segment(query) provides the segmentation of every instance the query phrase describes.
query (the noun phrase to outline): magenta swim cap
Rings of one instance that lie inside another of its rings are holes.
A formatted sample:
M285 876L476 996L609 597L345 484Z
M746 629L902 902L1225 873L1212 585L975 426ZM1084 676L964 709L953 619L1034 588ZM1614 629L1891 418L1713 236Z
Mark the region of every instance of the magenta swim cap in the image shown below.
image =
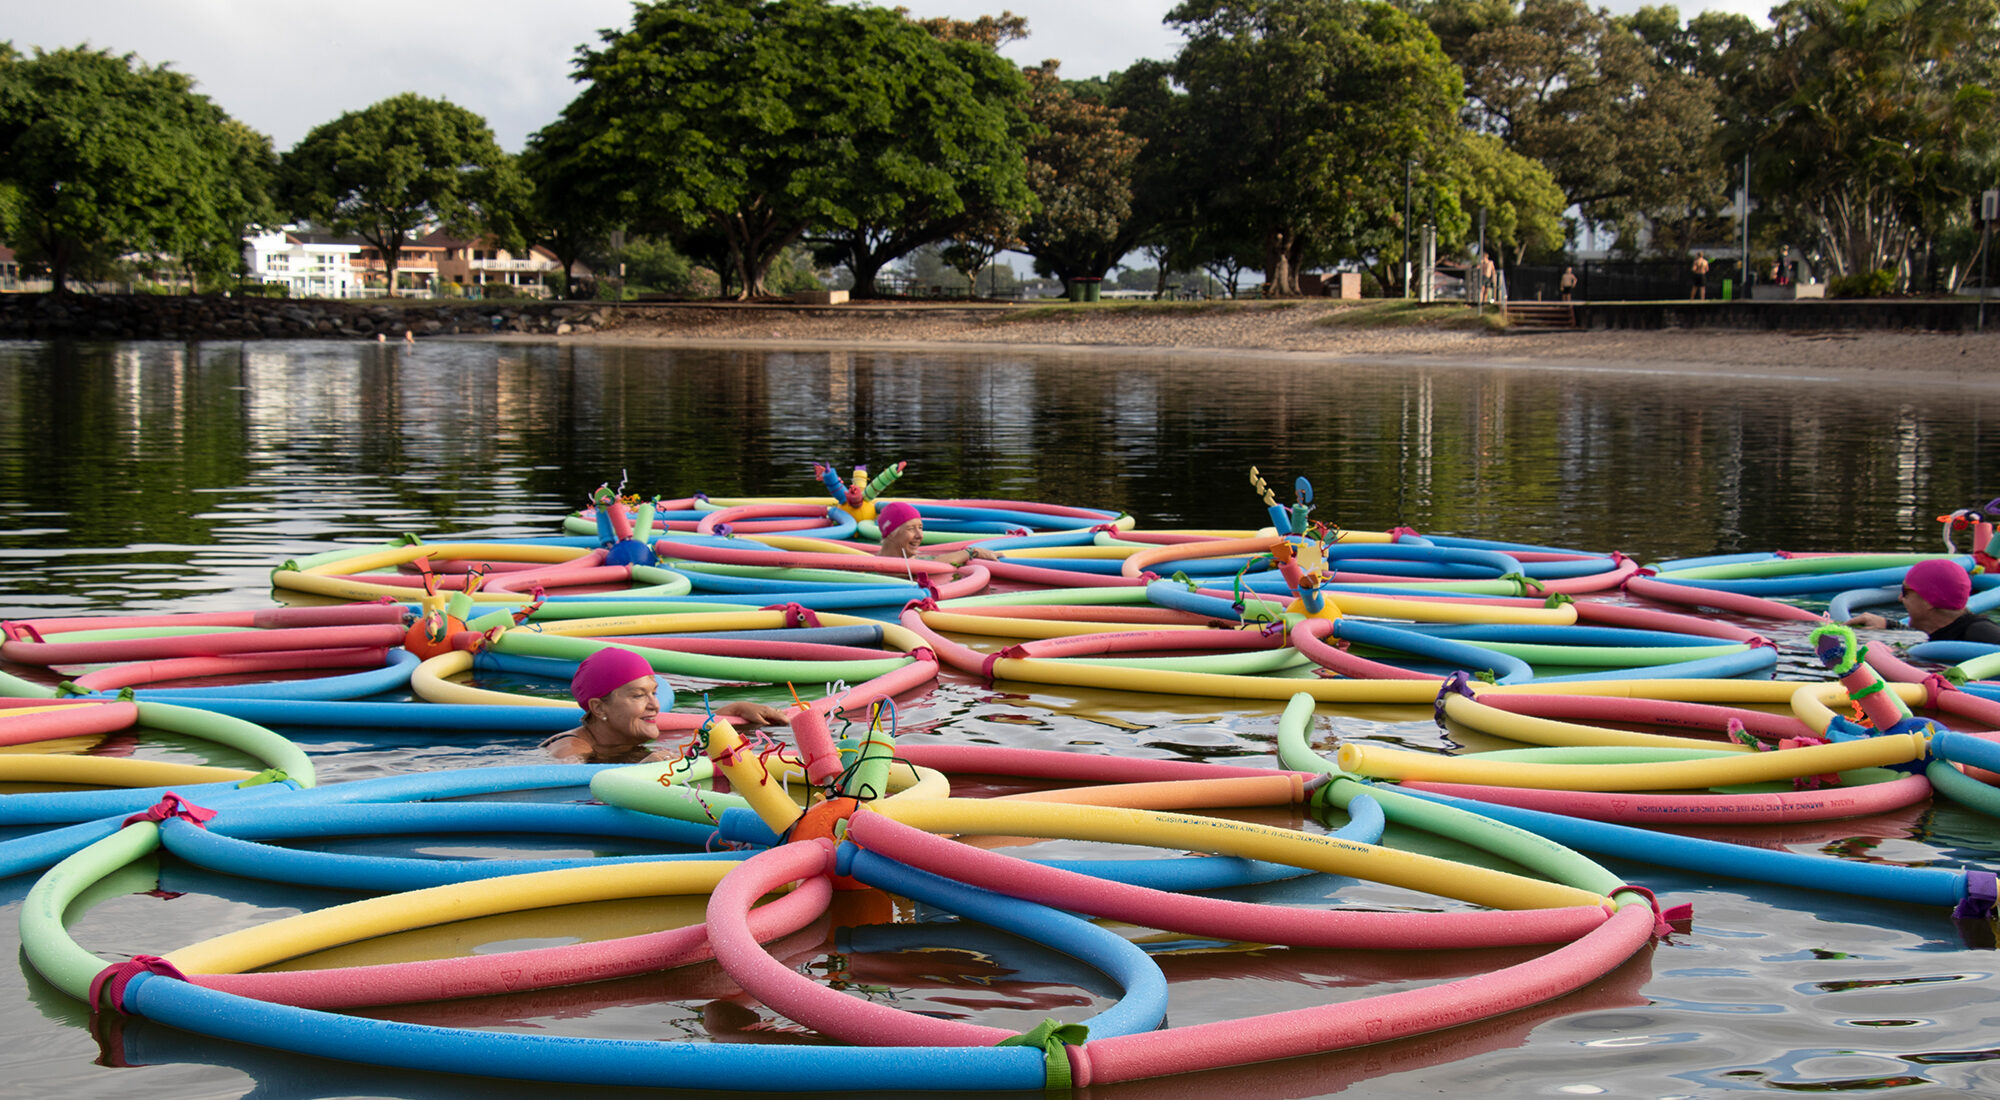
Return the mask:
M877 520L881 535L885 538L906 522L920 518L917 509L908 503L897 501L884 506L878 514Z
M1966 570L1954 561L1947 559L1928 559L1912 566L1907 572L1903 582L1904 586L1935 608L1942 610L1961 610L1966 607L1971 591L1971 582Z
M571 693L578 705L587 709L591 700L607 696L626 684L641 678L654 675L652 668L643 656L630 650L616 647L606 647L592 654L580 663L572 679Z

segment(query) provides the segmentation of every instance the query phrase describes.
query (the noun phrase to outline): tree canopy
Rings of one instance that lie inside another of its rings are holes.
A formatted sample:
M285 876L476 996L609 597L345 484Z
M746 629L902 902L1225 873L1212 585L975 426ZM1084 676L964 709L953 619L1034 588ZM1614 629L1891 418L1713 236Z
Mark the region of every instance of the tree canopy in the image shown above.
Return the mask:
M1333 242L1355 236L1370 213L1399 198L1406 160L1427 154L1439 138L1454 133L1462 96L1459 73L1423 24L1387 4L1361 0L1184 0L1166 19L1189 37L1173 71L1185 90L1194 126L1185 170L1198 173L1207 202L1202 221L1234 227L1237 235L1260 242L1268 293L1297 294L1297 274L1308 261L1323 260Z
M527 205L528 187L513 160L500 149L481 115L446 101L405 92L315 128L280 161L280 203L294 215L327 225L336 232L356 234L381 251L392 291L399 258L412 233L434 222L463 235L489 231L505 241L519 237L514 215Z
M42 51L26 58L8 45L0 49L0 229L25 259L47 263L56 292L66 291L72 273L132 252L171 256L193 275L214 278L238 267L244 228L263 214L270 141L229 118L207 98L194 92L192 78L169 69L145 65L133 56L83 48Z
M879 263L885 237L941 239L972 208L1026 203L1019 144L1024 129L1019 76L984 44L963 37L948 40L892 11L812 0L667 0L638 6L629 30L607 32L601 48L580 50L575 77L586 85L562 117L587 135L580 158L615 190L611 199L631 222L651 230L719 233L743 296L758 294L771 261L810 230L849 234L858 266Z

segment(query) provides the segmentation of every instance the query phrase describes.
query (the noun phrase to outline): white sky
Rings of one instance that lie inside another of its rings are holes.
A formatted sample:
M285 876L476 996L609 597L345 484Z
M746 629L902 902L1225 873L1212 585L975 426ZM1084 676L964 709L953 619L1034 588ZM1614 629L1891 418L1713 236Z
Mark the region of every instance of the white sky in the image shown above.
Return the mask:
M179 69L230 115L271 136L279 152L288 149L315 126L406 90L447 99L484 115L504 148L518 153L528 134L553 120L576 91L568 76L576 46L597 43L600 28L629 26L630 0L317 0L9 0L0 35L24 52L85 44ZM1031 38L1004 51L1021 64L1060 58L1064 75L1074 78L1107 74L1142 58L1169 58L1180 41L1161 21L1176 0L899 0L916 15L970 17L1006 9L1028 17ZM1682 5L1683 14L1720 7L1763 19L1772 0L1699 0ZM1608 0L1612 11L1635 11L1639 0Z

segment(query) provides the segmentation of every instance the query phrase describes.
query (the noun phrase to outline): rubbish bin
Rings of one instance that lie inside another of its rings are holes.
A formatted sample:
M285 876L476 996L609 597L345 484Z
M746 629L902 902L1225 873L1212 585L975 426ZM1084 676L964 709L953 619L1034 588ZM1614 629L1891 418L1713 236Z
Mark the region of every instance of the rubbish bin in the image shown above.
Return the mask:
M1079 303L1085 301L1084 282L1080 279L1070 281L1067 290L1068 301Z
M1073 297L1073 300L1084 302L1098 302L1101 298L1101 278L1080 277L1073 282L1073 291L1080 291L1081 297Z
M1729 301L1733 300L1733 280L1729 278L1724 278L1721 282L1721 299L1725 301Z

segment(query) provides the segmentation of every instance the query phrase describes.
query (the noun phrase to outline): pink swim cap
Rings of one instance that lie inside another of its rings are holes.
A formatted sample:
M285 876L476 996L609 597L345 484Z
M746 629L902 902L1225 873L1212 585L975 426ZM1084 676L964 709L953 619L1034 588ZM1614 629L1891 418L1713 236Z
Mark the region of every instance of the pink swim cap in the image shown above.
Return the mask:
M626 684L641 678L654 675L653 670L644 657L630 650L612 646L598 650L580 663L572 679L571 693L578 705L587 709L591 700L607 696Z
M906 522L919 518L919 513L914 506L898 500L887 505L880 510L877 521L881 534L885 538Z
M1966 570L1951 559L1928 559L1909 567L1903 582L1904 586L1935 608L1942 610L1960 610L1966 607L1971 591L1971 582Z

